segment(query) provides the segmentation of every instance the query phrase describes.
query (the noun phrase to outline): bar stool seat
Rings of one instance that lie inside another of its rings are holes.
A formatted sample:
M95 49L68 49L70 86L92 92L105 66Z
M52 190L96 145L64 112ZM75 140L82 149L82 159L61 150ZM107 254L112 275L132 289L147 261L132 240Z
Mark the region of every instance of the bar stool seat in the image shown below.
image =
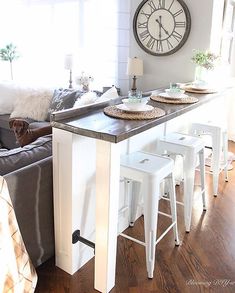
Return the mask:
M146 256L146 262L148 277L153 279L153 274L155 262L155 246L166 234L172 227L174 231L175 244L179 245L177 222L176 206L175 191L173 171L174 165L174 161L170 158L162 157L158 155L151 154L139 151L121 157L121 175L126 179L130 180L130 182L139 182L143 193L144 203L144 220L145 242L139 240L122 233L120 235L141 245L145 246ZM165 179L169 179L169 194L171 211L171 215L166 215L172 218L172 223L157 240L156 238L157 232L158 212L160 193L160 184ZM136 205L131 207L131 211L135 213L136 211ZM137 195L132 193L132 198Z
M218 193L218 187L219 175L222 170L224 170L225 180L227 183L228 179L228 138L227 129L223 126L211 121L204 123L192 123L190 127L189 133L192 135L202 136L207 135L211 136L212 142L212 152L211 169L213 176L213 191L215 197ZM222 152L224 160L222 164L221 164L220 160Z
M183 203L177 202L184 205L184 216L186 232L190 231L192 211L193 201L194 187L195 171L197 160L198 155L199 157L200 172L201 182L201 189L203 206L203 210L206 210L205 191L205 176L204 153L204 144L203 139L179 133L170 133L161 138L157 139L157 144L156 149L157 153L163 154L176 155L181 155L183 158L183 170L184 198Z

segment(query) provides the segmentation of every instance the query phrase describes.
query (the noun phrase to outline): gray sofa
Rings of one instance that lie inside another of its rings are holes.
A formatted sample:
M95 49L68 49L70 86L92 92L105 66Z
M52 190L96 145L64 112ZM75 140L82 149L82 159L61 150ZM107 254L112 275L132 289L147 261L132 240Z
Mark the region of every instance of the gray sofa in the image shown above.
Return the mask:
M52 170L52 137L51 135L38 138L35 142L20 148L16 141L14 133L9 126L10 114L2 114L0 117L0 173L6 180L15 211L21 233L30 257L34 265L38 266L54 255L54 237L53 214L53 193ZM35 128L50 125L50 115L52 112L71 108L74 104L84 93L79 90L60 89L55 90L48 110L47 121L42 121L38 122L28 118L29 128ZM117 94L113 87L106 94L105 99L111 99ZM85 98L80 101L79 105L85 105L91 99L85 100ZM97 96L101 96L102 93L96 91Z
M27 250L34 265L38 266L54 255L53 196L52 156L52 135L40 137L32 143L21 148L16 141L14 133L9 126L9 122L10 114L0 114L0 175L4 177L7 183L21 233ZM55 111L71 108L77 99L81 97L83 93L79 90L61 89L56 89L53 94L48 110L46 121L36 121L26 118L31 129L50 125L50 114ZM40 99L40 93L37 98Z
M9 127L9 115L0 115L0 144L2 148L0 150L0 173L6 180L22 236L27 250L34 266L38 266L54 255L54 235L53 212L53 193L52 170L52 135L39 138L34 142L22 148L17 145L14 133ZM39 123L31 120L30 127L35 128ZM39 122L42 126L50 124L48 122Z

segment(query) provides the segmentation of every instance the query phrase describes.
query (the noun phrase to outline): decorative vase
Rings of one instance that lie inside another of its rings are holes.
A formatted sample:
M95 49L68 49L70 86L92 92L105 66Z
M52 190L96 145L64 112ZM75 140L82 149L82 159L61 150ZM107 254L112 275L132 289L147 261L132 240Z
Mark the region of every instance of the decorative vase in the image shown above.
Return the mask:
M196 66L195 71L195 83L198 85L205 85L207 83L208 75L208 71L205 67L201 66L197 65L199 66Z

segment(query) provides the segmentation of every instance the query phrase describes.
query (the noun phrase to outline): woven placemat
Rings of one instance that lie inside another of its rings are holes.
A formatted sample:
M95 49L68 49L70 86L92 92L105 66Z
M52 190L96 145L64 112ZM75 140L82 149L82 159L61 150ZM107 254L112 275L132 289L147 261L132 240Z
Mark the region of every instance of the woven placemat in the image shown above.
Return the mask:
M183 89L187 92L201 94L205 94L216 93L217 91L213 89L198 90L190 87L184 87Z
M119 109L115 106L109 106L105 108L104 109L104 113L109 116L116 118L131 120L144 120L158 118L163 116L167 113L165 111L159 108L155 107L151 111L135 112L129 112Z
M153 96L149 97L154 101L161 102L161 103L176 104L190 104L198 102L198 99L194 97L189 96L185 98L177 99L169 99L159 96Z

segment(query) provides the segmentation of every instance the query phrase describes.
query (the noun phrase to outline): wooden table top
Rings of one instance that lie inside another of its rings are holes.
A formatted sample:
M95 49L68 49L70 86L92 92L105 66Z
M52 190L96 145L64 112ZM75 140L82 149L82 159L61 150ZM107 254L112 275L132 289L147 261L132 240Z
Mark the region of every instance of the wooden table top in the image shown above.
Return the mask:
M104 107L109 105L120 104L123 97L118 99L98 104L94 104L86 107L75 109L70 109L53 113L51 124L53 127L57 128L88 137L108 141L113 143L117 143L153 127L159 125L198 107L215 99L225 95L227 89L223 89L215 93L207 94L186 93L199 99L198 103L190 104L169 104L161 103L150 100L148 104L162 109L166 112L165 116L159 118L148 120L126 120L113 118L106 115L103 112ZM146 92L144 96L150 96L152 92ZM159 93L164 90L159 89Z

